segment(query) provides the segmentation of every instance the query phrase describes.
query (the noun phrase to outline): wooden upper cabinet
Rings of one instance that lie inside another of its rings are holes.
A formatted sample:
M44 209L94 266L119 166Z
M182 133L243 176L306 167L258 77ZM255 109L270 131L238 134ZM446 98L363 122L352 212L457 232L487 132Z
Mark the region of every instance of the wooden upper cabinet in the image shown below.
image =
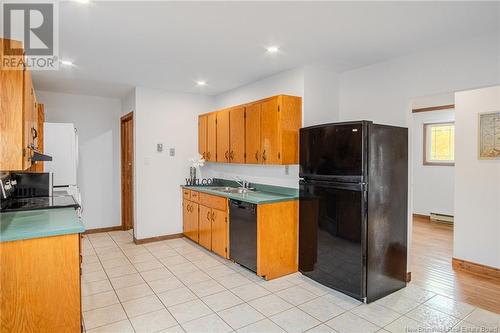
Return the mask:
M33 100L31 77L28 70L24 71L22 43L18 41L0 39L0 55L2 59L2 65L0 69L0 152L0 170L23 170L29 167L30 164L29 155L25 144L32 142L32 136L30 142L29 132L34 123L33 110L34 105L31 101ZM3 60L12 58L16 60L11 62L6 61L5 64L15 64L15 68L5 66ZM30 81L25 83L27 76ZM28 102L25 109L25 100ZM14 51L7 51L11 49Z
M234 163L245 163L245 107L237 107L229 110L229 130L230 134L229 143L230 147L229 152L229 162Z
M198 140L199 154L205 159L207 159L206 155L207 153L207 132L208 116L206 115L200 115L198 118Z
M301 97L279 95L276 96L200 116L200 119L207 116L207 161L258 164L299 164L299 130L302 122ZM199 129L199 151L203 152L203 132Z
M217 132L217 125L216 121L217 121L216 115L215 113L211 113L206 116L207 118L207 143L206 160L209 161L214 162L216 161L217 151L216 138Z
M229 162L229 141L230 137L229 132L230 134L229 128L230 130L229 124L230 118L229 120L230 110L224 110L216 113L217 117L217 158L217 162Z
M258 164L262 163L261 152L261 113L262 103L256 103L246 107L245 137L246 163L253 164Z
M279 112L279 121L278 128L280 139L279 164L299 164L299 132L302 122L302 98L293 96L281 95L278 96Z
M34 90L33 90L31 74L29 70L25 68L24 73L24 86L23 109L23 169L29 168L31 165L31 158L33 154L35 130L35 101Z
M281 156L279 134L279 107L277 98L273 98L261 103L261 150L262 148L261 157L261 163L266 164L280 164Z

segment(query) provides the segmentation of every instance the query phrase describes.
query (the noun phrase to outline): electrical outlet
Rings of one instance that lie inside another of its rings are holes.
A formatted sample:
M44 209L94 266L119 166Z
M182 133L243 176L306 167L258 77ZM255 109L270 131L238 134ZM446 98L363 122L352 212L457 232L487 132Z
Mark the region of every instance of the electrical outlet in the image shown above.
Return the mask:
M163 144L159 143L157 145L157 152L161 153L163 150Z
M289 165L285 165L285 175L289 175Z
M173 157L174 155L175 157L175 148L170 148L169 151L169 155Z

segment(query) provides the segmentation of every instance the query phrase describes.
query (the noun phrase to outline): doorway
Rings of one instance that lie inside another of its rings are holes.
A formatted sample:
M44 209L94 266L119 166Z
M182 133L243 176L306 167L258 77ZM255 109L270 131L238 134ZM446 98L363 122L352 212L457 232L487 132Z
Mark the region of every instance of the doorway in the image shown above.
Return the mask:
M134 203L133 188L133 158L134 154L133 145L133 112L131 112L121 117L121 206L122 226L123 230L128 230L134 228L134 212L133 207Z

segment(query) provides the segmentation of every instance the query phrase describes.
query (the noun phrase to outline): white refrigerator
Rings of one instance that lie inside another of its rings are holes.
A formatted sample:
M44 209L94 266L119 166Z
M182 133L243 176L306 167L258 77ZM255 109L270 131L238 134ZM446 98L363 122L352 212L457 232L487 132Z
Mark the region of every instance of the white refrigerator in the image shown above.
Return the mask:
M73 123L54 123L44 122L44 154L48 155L52 157L52 161L44 162L44 171L53 173L53 195L63 194L67 193L73 196L77 202L81 205L81 197L79 192L77 179L78 159L78 133Z

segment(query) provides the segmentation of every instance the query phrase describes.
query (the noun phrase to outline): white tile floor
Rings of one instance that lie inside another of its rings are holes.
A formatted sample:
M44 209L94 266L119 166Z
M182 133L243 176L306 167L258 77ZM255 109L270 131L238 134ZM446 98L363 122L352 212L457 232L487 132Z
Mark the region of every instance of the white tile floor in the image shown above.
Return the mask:
M298 273L271 281L265 281L240 266L212 254L186 239L177 239L135 246L130 232L116 231L85 236L83 243L82 305L85 329L89 332L303 332L418 332L418 328L433 329L427 332L444 332L453 328L460 332L471 331L480 327L497 329L489 332L497 332L500 324L500 315L476 308L430 292L413 285L376 302L366 305L314 282Z

